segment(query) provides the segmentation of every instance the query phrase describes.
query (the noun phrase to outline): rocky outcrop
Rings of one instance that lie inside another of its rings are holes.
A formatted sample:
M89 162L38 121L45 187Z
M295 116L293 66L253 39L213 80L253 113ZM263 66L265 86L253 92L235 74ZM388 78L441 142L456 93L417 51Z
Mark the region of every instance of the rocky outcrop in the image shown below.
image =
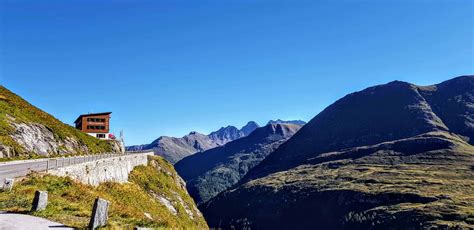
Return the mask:
M35 153L39 155L46 156L53 154L57 154L61 155L74 153L78 152L83 153L88 153L89 151L88 147L71 137L66 137L63 139L59 139L51 130L40 124L34 123L30 124L22 123L17 124L12 122L11 125L14 127L15 131L11 136L13 140L21 146L28 152ZM112 152L119 153L123 153L125 150L122 142L113 140L108 141L111 146Z
M50 154L62 154L74 152L78 151L81 152L86 152L88 151L86 146L80 144L75 140L71 138L67 138L64 140L57 140L54 134L51 130L40 124L29 124L21 123L17 124L12 122L11 125L14 127L15 131L11 137L28 152L36 153L43 156L46 156Z

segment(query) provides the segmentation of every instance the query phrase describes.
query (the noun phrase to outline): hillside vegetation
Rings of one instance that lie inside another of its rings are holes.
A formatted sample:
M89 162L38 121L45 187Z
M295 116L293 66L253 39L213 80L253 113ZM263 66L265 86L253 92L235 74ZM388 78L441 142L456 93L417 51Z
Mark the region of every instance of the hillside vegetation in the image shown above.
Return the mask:
M239 184L215 197L200 207L211 227L271 229L309 229L315 226L325 229L393 229L474 228L474 149L472 145L474 134L474 76L463 76L432 86L420 86L398 81L370 88L350 94L331 105L315 117L291 138L246 174Z
M123 184L108 182L95 187L84 185L67 178L48 175L32 175L22 180L16 184L11 192L0 192L0 209L4 210L29 213L34 194L36 190L48 190L49 202L46 210L30 213L34 215L57 221L72 227L81 228L87 227L95 197L100 197L112 202L109 211L109 223L106 228L131 229L136 226L159 228L186 229L207 229L207 225L192 199L186 191L184 183L174 170L171 164L160 157L151 157L148 166L140 166L135 168L130 175L129 183Z
M71 126L63 123L47 113L37 108L2 86L0 86L0 158L32 158L40 156L44 156L64 154L87 154L120 151L119 143L115 142L99 140L77 130Z

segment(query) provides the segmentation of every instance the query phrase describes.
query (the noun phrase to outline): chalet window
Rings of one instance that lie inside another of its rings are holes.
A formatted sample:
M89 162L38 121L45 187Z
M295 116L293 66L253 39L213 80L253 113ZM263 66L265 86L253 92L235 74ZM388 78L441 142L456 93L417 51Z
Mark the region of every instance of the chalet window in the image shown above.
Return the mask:
M105 138L106 137L105 134L96 134L96 137L99 138Z
M104 118L87 118L87 122L106 122L106 119Z

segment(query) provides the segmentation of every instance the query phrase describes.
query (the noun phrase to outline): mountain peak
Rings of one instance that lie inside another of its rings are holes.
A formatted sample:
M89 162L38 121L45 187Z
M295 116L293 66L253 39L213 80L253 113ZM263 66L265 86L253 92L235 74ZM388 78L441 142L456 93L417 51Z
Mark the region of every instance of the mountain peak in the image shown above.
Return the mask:
M260 127L257 123L253 121L249 121L246 125L241 128L240 131L246 136L253 132L256 129Z
M208 137L213 141L219 145L223 145L227 143L228 142L232 141L244 136L244 135L239 129L234 126L230 126L220 128L220 129L216 131L209 134Z

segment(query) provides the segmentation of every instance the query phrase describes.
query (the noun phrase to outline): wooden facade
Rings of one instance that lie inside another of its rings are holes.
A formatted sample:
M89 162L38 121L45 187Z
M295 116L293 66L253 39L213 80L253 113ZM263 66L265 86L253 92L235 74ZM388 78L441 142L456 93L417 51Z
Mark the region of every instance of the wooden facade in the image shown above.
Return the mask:
M108 134L110 129L110 116L111 112L108 112L104 113L97 113L80 115L76 120L74 123L75 123L75 128L87 133L102 134ZM102 137L102 135L99 136Z

